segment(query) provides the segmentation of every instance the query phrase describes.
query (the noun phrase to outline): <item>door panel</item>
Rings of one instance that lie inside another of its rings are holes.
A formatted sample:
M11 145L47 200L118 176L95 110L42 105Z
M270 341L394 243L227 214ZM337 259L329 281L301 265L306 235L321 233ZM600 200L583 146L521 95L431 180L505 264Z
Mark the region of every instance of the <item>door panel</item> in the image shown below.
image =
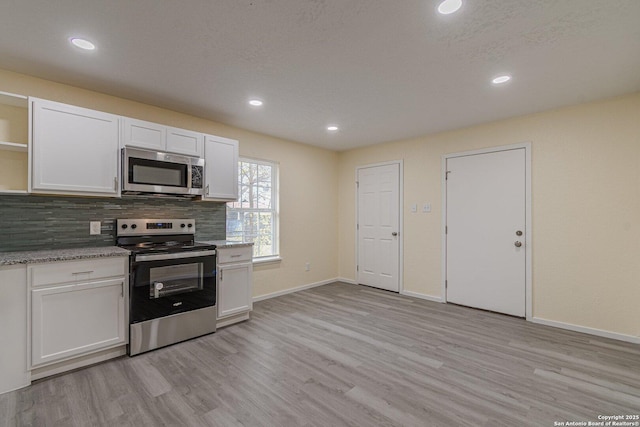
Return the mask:
M125 344L124 281L121 279L98 282L76 284L31 290L32 300L32 365L34 366L59 360L119 344Z
M457 157L447 159L447 276L447 301L455 303L523 317L525 313L526 266L526 243L524 239L526 207L526 197L525 148ZM520 247L515 246L515 241L522 242ZM521 231L523 235L517 236L516 231Z
M118 116L74 106L42 100L33 100L33 154L32 189L33 193L68 194L85 194L107 196L119 196L118 180L119 134L119 120Z
M362 168L358 170L358 283L394 291L399 291L399 237L393 233L399 233L399 164L388 165Z
M236 201L238 198L238 162L239 145L238 141L215 136L207 135L205 138L205 194L203 198L207 200Z

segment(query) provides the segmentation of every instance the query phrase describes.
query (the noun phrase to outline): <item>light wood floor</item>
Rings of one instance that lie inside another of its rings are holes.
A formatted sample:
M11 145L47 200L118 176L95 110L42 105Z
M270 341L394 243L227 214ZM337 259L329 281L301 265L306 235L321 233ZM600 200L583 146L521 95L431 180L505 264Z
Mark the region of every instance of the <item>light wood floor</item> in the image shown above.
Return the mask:
M553 426L555 421L598 421L598 415L640 414L640 346L533 324L514 318L457 306L434 303L360 286L337 283L256 303L252 320L219 330L214 334L135 357L119 359L35 383L27 388L0 396L0 425L40 426L420 426Z

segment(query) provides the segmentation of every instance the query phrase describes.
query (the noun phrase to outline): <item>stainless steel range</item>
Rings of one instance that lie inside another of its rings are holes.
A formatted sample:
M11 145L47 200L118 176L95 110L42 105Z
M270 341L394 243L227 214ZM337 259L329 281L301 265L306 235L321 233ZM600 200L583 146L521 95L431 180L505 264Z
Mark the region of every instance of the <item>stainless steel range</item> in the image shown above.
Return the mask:
M130 343L128 349L129 355L134 355L216 331L216 256L215 245L195 242L195 219L123 219L117 221L117 245L131 251L130 262Z

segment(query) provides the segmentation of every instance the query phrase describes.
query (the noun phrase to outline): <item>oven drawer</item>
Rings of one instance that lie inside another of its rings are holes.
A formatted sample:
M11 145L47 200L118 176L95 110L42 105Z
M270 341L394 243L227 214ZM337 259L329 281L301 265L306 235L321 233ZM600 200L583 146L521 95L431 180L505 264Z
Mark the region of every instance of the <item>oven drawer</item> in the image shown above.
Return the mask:
M53 262L42 264L29 265L28 268L31 286L35 287L54 284L80 281L84 282L113 277L121 277L127 274L128 257L111 257L109 258L80 260L78 261L67 261Z
M218 264L231 263L244 262L252 260L253 246L242 246L240 247L218 248L217 250Z

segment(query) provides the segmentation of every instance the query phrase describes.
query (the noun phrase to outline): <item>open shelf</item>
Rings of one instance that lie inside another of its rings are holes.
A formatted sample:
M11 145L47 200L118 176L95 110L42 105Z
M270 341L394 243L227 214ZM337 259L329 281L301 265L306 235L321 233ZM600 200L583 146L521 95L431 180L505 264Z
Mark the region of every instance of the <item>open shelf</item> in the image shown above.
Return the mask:
M28 97L0 91L0 194L27 194L28 180L28 117L29 113L28 102Z
M10 142L0 141L0 150L11 151L23 152L27 152L28 149L27 144Z
M21 95L0 91L0 104L23 108L28 108L28 97Z

